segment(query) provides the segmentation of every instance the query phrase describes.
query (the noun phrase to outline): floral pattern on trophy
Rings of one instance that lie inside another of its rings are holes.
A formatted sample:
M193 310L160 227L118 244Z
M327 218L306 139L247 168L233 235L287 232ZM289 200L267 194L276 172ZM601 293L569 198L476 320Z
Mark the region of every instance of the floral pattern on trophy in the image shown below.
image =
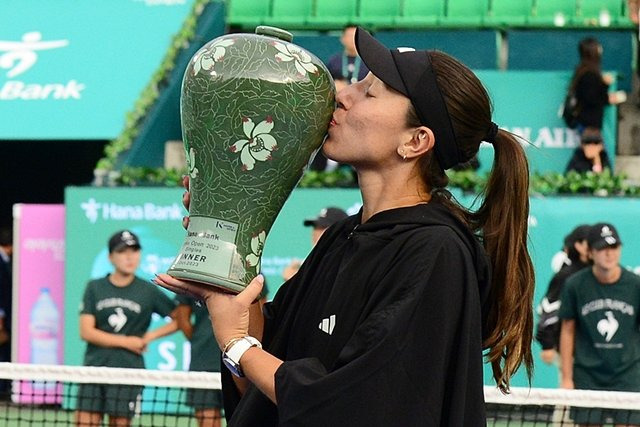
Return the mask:
M263 251L264 245L266 238L266 233L264 230L259 233L251 238L251 253L246 256L247 267L255 267L256 271L260 272L260 268L261 256Z
M185 73L182 85L181 114L184 144L187 148L191 178L190 228L184 246L169 271L172 276L201 281L237 292L241 291L260 270L259 260L270 229L284 203L302 175L311 157L322 145L334 107L335 88L329 72L319 59L288 41L260 34L233 34L220 37L210 42L195 54ZM179 260L192 260L193 246L200 243L220 250L208 253L206 261L197 265ZM203 240L203 236L212 236L220 240ZM226 265L218 265L223 259Z
M190 179L195 179L197 178L198 170L196 166L195 157L195 150L191 147L190 147L187 153L186 159L187 163Z
M296 68L300 75L304 76L308 73L317 73L318 69L312 62L311 56L297 46L288 44L288 45L278 42L273 42L274 47L280 52L275 55L276 60L287 62L293 60Z
M256 161L267 161L272 159L271 153L277 150L277 143L274 137L268 133L275 127L271 116L267 116L266 119L255 125L251 119L246 117L242 118L244 134L249 139L240 139L228 148L232 153L240 152L240 158L242 165L242 170L247 171L253 170Z
M203 49L196 54L193 59L193 71L195 76L202 70L208 71L211 76L216 76L216 72L213 68L217 62L222 61L226 53L226 48L230 46L234 43L234 39L224 39L212 44L205 49Z

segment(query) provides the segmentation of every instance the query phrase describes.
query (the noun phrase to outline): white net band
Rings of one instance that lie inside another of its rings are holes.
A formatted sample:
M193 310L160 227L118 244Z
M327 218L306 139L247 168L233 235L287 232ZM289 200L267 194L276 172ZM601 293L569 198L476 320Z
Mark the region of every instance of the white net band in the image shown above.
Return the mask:
M557 389L512 387L509 394L505 395L496 387L485 386L484 391L486 403L510 405L542 406L547 405L554 406L561 405L574 407L587 408L622 409L640 410L640 393L614 391Z
M220 373L167 371L81 366L41 365L10 363L0 363L0 379L19 380L51 381L77 383L123 384L130 385L166 387L178 387L200 389L221 389Z

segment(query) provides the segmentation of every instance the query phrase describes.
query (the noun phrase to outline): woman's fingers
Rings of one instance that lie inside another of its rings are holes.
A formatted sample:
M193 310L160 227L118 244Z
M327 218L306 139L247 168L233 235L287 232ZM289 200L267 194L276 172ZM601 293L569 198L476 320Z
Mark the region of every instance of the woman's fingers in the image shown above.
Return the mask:
M158 274L154 280L154 283L175 293L186 295L199 299L205 299L208 293L216 291L209 286L194 282L177 279L167 274Z
M190 202L190 193L188 190L183 193L182 200L183 206L188 210L189 210Z
M183 206L189 211L190 204L189 179L189 175L184 175L182 181L183 185L186 190L183 194L182 199ZM182 224L185 229L188 229L189 223L189 216L185 216L182 220Z
M248 307L249 306L258 299L262 290L264 283L264 279L263 275L259 274L250 282L244 290L237 295L237 300L242 304Z

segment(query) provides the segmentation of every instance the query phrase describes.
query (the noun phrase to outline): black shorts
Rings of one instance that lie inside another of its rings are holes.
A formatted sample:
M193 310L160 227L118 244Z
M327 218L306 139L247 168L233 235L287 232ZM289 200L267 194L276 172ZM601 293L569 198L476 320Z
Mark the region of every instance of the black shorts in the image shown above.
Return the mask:
M222 394L221 390L203 389L188 389L187 392L186 404L196 410L222 408Z
M82 384L78 387L77 402L77 410L82 411L104 413L111 416L131 418L140 412L140 407L141 395L143 386L121 385L93 384Z

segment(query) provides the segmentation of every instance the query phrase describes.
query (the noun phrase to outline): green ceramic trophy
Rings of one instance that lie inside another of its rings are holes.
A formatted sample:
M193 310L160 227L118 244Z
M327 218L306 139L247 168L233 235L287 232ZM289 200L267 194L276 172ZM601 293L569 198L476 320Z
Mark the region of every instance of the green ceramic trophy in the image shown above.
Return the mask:
M180 252L168 272L173 277L205 283L235 293L240 292L260 271L260 261L267 234L286 200L301 177L310 160L323 142L334 108L335 84L326 68L318 58L291 42L292 34L274 27L258 27L255 34L229 34L212 40L197 52L190 61L183 78L181 100L182 131L190 179L190 222L185 240Z

